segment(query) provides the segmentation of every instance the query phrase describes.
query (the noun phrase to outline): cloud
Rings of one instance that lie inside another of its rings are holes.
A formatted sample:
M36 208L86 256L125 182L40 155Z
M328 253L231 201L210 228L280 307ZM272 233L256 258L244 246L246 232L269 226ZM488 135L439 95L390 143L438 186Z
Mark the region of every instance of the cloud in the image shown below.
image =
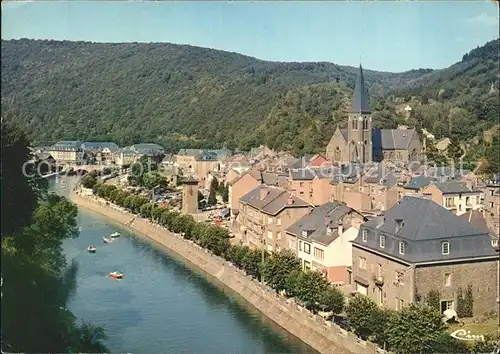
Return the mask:
M466 19L466 22L470 24L478 24L488 26L494 26L498 25L498 17L490 14L488 14L484 12L476 16Z

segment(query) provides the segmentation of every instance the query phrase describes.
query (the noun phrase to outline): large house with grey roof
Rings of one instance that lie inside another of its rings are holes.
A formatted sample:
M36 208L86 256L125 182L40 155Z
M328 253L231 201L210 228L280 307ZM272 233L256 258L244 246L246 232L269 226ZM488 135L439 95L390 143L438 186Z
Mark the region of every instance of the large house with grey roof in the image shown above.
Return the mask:
M372 127L372 112L369 103L368 92L364 80L362 68L360 64L359 72L355 86L351 108L348 117L348 126L344 129L337 128L326 149L326 156L328 160L342 163L355 162L364 163L374 161L419 161L423 156L423 149L417 132L415 128L410 129L405 126L401 126L397 129L380 129Z
M491 237L485 230L477 228L465 219L454 214L429 199L405 196L402 200L382 216L374 218L363 224L353 244L353 263L352 270L354 290L369 297L381 306L397 310L410 303L423 299L432 291L438 291L440 298L440 307L443 312L448 309L457 310L457 294L471 286L473 293L473 312L475 317L497 310L498 285L498 254L493 246Z
M59 141L55 144L48 148L48 153L53 157L56 162L63 163L83 163L84 153L82 146L83 142L78 140L72 141Z
M289 227L303 216L312 210L312 206L303 200L278 187L263 185L259 185L240 198L239 213L237 219L239 226L239 232L242 236L243 242L254 248L262 248L270 252L284 249L288 249L289 242L285 231Z
M320 271L330 283L341 286L351 284L352 246L351 241L356 239L360 225L367 220L363 215L351 208L341 203L335 202L326 202L301 218L286 230L289 240L289 247L299 258L304 269L311 269Z
M478 210L483 209L482 198L483 191L472 187L466 183L457 181L448 181L446 182L432 182L422 190L423 196L433 200L435 202L447 209L458 215L462 215L472 210Z

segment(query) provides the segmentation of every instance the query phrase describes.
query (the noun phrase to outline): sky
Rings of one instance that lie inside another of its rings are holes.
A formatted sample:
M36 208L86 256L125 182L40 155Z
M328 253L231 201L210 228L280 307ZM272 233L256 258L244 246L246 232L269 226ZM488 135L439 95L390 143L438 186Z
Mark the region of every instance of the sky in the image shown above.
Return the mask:
M456 2L448 0L438 2L426 1L350 1L312 2L286 1L282 2L218 1L191 2L185 1L42 1L2 1L2 39L32 38L37 39L78 40L98 42L166 42L199 46L240 53L265 60L280 61L326 61L338 64L356 66L361 62L367 69L397 72L421 68L441 69L461 60L463 55L474 48L499 37L498 6L491 1Z

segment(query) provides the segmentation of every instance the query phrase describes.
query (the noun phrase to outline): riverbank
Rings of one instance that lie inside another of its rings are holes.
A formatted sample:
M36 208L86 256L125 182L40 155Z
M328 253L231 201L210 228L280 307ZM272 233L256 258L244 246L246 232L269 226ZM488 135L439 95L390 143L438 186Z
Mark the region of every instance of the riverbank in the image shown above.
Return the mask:
M105 216L137 232L185 259L238 294L256 308L276 323L321 353L376 353L375 347L369 344L361 342L354 336L327 322L279 296L265 286L251 279L222 259L212 255L202 248L140 217L134 218L133 214L127 213L94 197L84 197L71 192L70 198L79 206Z

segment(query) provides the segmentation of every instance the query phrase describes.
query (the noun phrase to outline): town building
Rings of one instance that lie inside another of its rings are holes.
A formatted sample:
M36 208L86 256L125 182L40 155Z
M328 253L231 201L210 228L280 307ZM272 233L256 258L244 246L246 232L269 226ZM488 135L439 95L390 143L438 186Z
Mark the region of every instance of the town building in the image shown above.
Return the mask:
M361 65L355 86L351 107L348 116L348 121L347 128L343 129L337 128L326 149L326 158L331 161L344 163L355 162L364 163L368 162L385 160L392 161L418 161L423 158L423 149L416 129L408 129L405 125L397 129L380 129L372 127L372 119L367 88L366 88Z
M471 188L462 182L454 181L449 181L441 183L437 182L432 182L426 187L422 191L423 196L432 200L443 207L458 215L463 214L470 210L477 210L482 208L481 197L482 191Z
M309 213L305 215L286 230L289 240L289 248L298 256L304 269L320 270L329 282L336 285L347 285L351 283L352 248L351 241L357 237L360 225L367 220L360 213L338 202L328 202L315 208Z
M49 147L47 152L55 159L57 163L83 163L84 157L84 152L82 148L83 141L74 140L76 141L59 141L55 144L53 146Z
M83 142L81 146L83 150L86 154L91 156L94 161L99 164L114 164L115 162L114 160L117 152L119 151L118 145L113 142Z
M238 218L239 230L239 234L243 236L242 241L251 247L264 249L270 252L289 248L289 242L286 231L289 227L303 216L310 212L312 206L281 188L272 186L259 185L241 198L240 202Z
M457 294L461 289L464 293L471 285L473 296L473 313L476 317L496 310L498 291L498 255L494 248L489 234L475 227L462 217L457 216L431 200L423 198L405 196L402 200L382 216L376 217L361 225L358 235L353 242L353 263L352 270L354 290L369 297L381 306L397 310L420 299L424 299L432 291L438 291L440 299L440 307L443 312L448 309L457 310Z
M330 184L332 169L313 169L308 167L306 168L290 170L287 179L286 189L292 194L302 199L308 203L314 205L322 205L330 200Z

